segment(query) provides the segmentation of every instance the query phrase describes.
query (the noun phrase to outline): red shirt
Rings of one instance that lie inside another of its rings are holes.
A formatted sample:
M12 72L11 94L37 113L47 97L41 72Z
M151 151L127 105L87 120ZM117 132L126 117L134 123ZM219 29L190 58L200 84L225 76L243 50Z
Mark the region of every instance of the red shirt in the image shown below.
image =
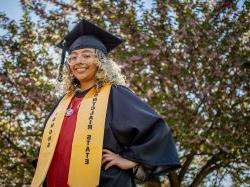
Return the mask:
M75 128L76 124L77 114L79 107L79 105L83 98L81 97L73 97L68 107L69 108L73 108L74 111L72 115L68 116L65 116L63 122L58 140L52 160L46 178L46 183L47 187L69 187L67 183L68 177L69 168L71 152L72 145Z

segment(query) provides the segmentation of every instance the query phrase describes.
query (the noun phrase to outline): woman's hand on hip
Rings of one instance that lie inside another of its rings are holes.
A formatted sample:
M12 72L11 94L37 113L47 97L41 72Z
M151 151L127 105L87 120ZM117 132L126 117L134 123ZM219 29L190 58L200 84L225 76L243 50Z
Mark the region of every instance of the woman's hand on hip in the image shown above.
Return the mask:
M106 170L112 166L115 165L122 169L127 170L125 169L129 169L134 167L139 163L134 162L130 160L128 160L124 158L118 154L114 153L111 151L107 149L103 149L102 164L102 165L106 163L105 167L105 171Z

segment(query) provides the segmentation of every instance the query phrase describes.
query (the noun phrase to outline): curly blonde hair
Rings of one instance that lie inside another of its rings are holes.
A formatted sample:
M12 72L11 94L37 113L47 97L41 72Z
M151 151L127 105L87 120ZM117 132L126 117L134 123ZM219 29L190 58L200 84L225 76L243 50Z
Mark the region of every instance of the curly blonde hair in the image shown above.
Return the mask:
M95 52L97 56L97 63L98 69L96 75L97 82L96 86L99 86L105 83L110 83L114 85L122 85L127 86L126 79L125 75L122 74L120 68L116 62L115 62L101 51L102 50L95 49ZM57 82L55 86L57 91L62 91L66 93L70 91L75 91L80 90L80 84L79 80L75 78L68 65L64 65L64 67L62 73L62 82Z

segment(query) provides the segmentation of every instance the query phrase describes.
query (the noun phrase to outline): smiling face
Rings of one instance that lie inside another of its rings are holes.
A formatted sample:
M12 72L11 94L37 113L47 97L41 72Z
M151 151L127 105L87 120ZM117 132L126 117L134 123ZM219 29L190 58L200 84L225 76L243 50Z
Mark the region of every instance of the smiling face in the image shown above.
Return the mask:
M95 49L91 48L82 48L84 49L80 49L72 51L70 55L68 64L70 69L74 76L76 78L81 82L90 82L95 80L95 76L98 69L97 64L97 58L95 53Z

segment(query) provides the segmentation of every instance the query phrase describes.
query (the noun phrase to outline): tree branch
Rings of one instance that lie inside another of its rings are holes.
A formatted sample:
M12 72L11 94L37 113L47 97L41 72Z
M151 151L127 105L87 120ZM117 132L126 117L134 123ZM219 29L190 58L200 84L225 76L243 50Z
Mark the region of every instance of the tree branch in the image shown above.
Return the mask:
M178 177L179 183L180 181L180 184L183 179L188 169L194 158L195 154L196 153L192 152L190 154L186 156L186 160L183 165L179 173Z

